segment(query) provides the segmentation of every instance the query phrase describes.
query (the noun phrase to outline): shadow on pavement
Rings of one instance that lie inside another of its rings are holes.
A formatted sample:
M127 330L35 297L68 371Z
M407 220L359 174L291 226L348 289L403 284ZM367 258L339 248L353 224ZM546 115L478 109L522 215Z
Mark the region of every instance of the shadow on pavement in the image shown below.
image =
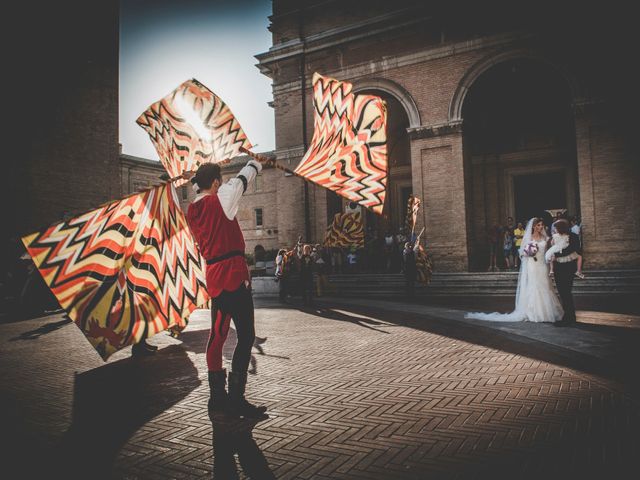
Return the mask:
M506 333L481 323L466 323L428 316L427 312L423 315L408 312L387 310L383 313L378 308L358 306L340 303L335 307L331 307L325 302L324 308L337 308L357 314L378 318L384 322L416 329L508 352L590 373L605 375L626 383L636 394L640 394L640 383L636 367L640 358L640 331L636 329L628 329L615 326L578 323L573 327L558 328L548 325L549 329L569 331L573 329L592 330L608 335L612 345L606 346L611 355L606 361L574 350L570 351L565 348L523 336ZM393 308L393 303L389 302L389 308Z
M35 329L22 333L15 337L10 339L10 341L27 340L33 340L38 338L43 335L53 332L72 322L70 318L66 317L61 320L45 324Z
M114 460L119 450L136 431L147 422L184 398L201 384L197 370L181 346L174 345L160 350L153 356L138 358L129 358L77 375L75 379L72 423L63 440L55 457L60 462L58 466L64 478L109 478L113 476L112 472Z
M388 323L371 318L366 318L362 316L356 316L337 311L334 309L323 306L310 307L308 306L297 306L298 310L309 314L322 317L327 319L345 322L373 330L379 333L389 334L390 332L373 328L376 326L388 326Z
M178 338L182 341L188 351L198 354L202 354L206 352L207 341L209 334L209 330L188 330L181 333ZM223 358L231 362L237 341L237 333L232 325L229 329L228 335L223 347ZM289 360L289 357L269 354L265 351L267 338L256 336L253 347L258 351L259 355L269 357ZM258 373L258 361L256 356L252 352L248 373L254 375Z
M272 479L276 478L270 469L268 463L253 437L253 429L259 420L233 418L222 414L217 413L210 416L212 424L213 462L213 477L223 479L236 479L240 478L235 456L237 453L238 461L245 478L258 479Z

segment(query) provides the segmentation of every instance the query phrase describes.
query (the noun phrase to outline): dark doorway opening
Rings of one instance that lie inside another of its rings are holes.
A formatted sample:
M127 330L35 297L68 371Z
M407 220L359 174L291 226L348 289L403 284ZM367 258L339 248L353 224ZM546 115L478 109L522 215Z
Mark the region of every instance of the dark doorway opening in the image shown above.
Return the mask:
M550 215L546 210L567 208L566 181L565 172L559 171L544 173L523 175L514 177L515 211L516 221L521 221L524 225L531 217L539 217L547 219Z
M326 194L327 214L327 220L328 226L332 222L336 214L342 213L342 198L332 191L327 190Z

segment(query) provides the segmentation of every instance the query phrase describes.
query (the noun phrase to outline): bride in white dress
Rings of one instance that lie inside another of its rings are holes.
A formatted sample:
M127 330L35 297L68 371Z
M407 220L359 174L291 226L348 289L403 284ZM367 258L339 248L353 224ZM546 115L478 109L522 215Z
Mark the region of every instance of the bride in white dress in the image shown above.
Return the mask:
M560 301L554 290L549 273L549 268L545 261L545 252L548 239L543 221L539 218L532 218L527 225L519 252L521 259L521 265L519 274L515 308L514 312L503 314L497 312L491 313L474 312L465 314L465 318L494 321L512 322L519 321L544 322L555 322L562 319L563 311ZM538 248L535 256L529 256L525 254L525 246L534 241Z

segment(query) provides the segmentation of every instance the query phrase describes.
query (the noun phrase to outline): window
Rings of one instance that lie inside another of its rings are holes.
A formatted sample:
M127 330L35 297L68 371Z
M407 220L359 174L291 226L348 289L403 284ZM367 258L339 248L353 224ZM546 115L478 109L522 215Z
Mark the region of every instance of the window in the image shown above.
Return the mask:
M257 175L255 178L255 192L258 192L262 190L262 185L263 179L262 175Z
M183 186L182 189L182 200L187 200L188 198L188 193L187 186Z
M256 208L255 211L255 215L256 227L262 227L263 225L263 209L261 208Z

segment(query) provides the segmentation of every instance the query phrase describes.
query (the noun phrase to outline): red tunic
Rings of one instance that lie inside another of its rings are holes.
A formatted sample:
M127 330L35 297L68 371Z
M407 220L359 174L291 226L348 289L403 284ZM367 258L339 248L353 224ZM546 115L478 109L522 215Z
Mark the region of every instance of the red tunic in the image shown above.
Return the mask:
M187 216L187 222L199 246L200 251L204 258L208 260L218 257L233 251L245 252L245 242L240 228L237 219L229 220L225 214L217 194L210 194L189 205ZM206 273L207 291L212 298L218 297L223 290L234 291L245 281L250 280L250 276L244 256L234 256L207 266Z

